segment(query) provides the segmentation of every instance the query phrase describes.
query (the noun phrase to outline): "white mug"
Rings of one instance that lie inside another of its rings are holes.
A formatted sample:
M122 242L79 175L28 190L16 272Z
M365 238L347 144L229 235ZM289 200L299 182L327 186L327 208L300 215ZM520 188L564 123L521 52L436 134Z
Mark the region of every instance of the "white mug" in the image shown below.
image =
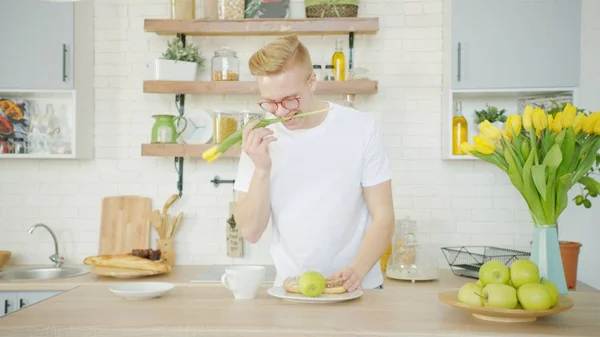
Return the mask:
M222 275L221 280L222 284L231 291L235 299L251 299L255 298L258 291L265 278L265 267L261 266L255 266L248 265L244 266L235 266L227 267L224 274Z

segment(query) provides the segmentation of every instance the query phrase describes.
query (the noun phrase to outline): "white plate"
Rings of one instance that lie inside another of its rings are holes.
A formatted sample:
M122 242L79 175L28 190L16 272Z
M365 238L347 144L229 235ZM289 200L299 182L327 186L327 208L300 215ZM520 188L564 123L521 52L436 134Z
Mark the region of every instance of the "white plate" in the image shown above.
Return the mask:
M336 294L324 294L318 297L307 297L301 294L290 293L286 291L283 287L273 287L268 289L267 293L272 296L289 301L293 302L304 303L333 303L351 300L359 297L363 295L363 290L356 290L350 293Z
M180 137L181 141L186 144L206 144L212 139L213 133L212 117L207 111L196 111L185 115L187 122L187 126ZM182 120L180 123L184 123Z
M171 290L175 287L172 283L154 282L125 282L120 284L109 287L109 290L119 296L129 299L147 299L156 298L162 296Z

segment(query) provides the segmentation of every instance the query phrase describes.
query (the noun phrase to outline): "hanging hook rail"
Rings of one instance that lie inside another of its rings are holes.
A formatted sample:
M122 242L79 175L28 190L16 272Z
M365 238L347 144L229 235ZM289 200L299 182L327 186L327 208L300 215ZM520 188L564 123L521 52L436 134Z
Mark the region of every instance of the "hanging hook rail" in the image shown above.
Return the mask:
M215 187L219 187L220 184L234 184L235 182L235 180L222 180L217 174L211 181Z

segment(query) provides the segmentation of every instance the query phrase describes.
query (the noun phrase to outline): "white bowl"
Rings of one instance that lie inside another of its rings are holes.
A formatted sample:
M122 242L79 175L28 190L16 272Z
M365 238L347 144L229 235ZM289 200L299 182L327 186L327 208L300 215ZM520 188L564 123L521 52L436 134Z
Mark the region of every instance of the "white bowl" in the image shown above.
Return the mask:
M162 296L171 290L175 287L172 283L156 282L128 282L109 287L109 290L119 296L129 299L147 299L156 298Z

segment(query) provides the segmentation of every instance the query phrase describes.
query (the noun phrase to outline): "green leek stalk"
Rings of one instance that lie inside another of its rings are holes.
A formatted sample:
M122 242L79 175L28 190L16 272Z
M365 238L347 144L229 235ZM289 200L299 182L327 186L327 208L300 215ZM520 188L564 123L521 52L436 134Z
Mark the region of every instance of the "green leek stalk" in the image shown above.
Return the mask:
M217 159L231 147L236 147L241 145L243 132L244 128L241 128L229 136L221 143L213 146L205 151L202 155L203 159L210 163ZM275 123L288 121L293 119L305 117L316 114L325 112L331 110L331 108L301 113L299 113L291 117L280 117L269 119L265 118L261 118L258 124L254 128L254 129L268 126Z

